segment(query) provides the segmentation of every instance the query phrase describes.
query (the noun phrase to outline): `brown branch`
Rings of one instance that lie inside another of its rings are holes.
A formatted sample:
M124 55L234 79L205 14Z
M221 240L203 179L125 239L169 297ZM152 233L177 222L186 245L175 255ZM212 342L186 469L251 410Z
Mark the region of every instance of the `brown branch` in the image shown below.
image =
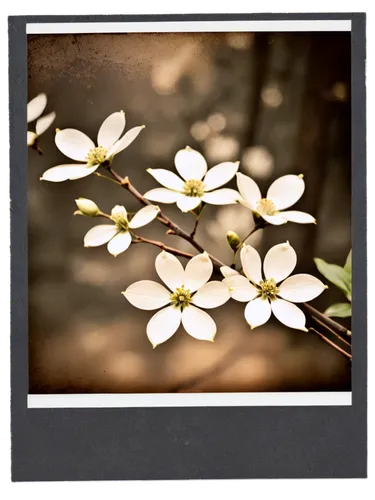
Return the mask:
M326 326L330 329L334 330L339 336L350 337L349 331L344 327L338 323L322 313L310 305L304 302L303 306L309 315L321 321Z
M334 348L339 352L346 357L351 360L352 359L352 355L348 353L322 334L313 328L308 329L316 334L324 341Z
M329 327L325 324L319 319L314 316L311 316L312 320L319 324L321 326L322 326L331 333L335 336L344 344L351 348L351 344L342 337L331 328Z
M194 255L190 253L182 251L178 249L172 247L166 246L163 242L154 240L151 240L143 237L137 236L135 237L137 238L132 241L133 244L141 243L145 243L150 244L170 253L174 255L179 256L190 259L194 257Z

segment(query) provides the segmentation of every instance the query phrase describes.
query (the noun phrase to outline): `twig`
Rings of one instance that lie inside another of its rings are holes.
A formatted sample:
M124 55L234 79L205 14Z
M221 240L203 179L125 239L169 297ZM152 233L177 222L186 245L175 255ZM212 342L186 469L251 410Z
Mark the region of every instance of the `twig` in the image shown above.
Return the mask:
M135 239L131 242L135 244L140 243L145 243L150 244L170 253L174 255L177 255L186 258L190 259L194 257L194 255L190 253L182 251L178 249L167 246L162 242L161 241L151 240L143 237L137 236L136 235L136 239Z
M342 337L331 328L325 324L320 320L314 316L312 316L312 320L314 321L325 328L334 335L343 343L349 347L351 347L351 344Z
M310 305L305 302L303 305L306 311L312 316L316 318L322 322L329 328L333 330L341 336L342 335L346 337L350 337L349 330L327 316L320 312L316 309Z
M342 349L329 339L319 332L313 328L308 329L312 331L316 334L324 341L330 345L343 355L346 357L351 360L352 359L352 355L348 353L344 350Z

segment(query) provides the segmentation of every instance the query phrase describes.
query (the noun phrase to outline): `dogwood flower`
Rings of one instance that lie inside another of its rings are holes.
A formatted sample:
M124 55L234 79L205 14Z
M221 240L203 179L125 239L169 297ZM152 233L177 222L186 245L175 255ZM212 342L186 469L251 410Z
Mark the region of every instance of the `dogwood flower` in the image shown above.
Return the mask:
M109 253L116 256L125 251L130 245L132 241L130 230L145 226L157 217L159 211L159 207L151 205L144 207L135 214L129 222L127 212L124 206L116 205L111 212L111 218L114 224L105 224L96 226L88 231L84 238L84 247L95 247L103 245L107 243L107 248Z
M62 130L56 129L55 142L59 150L66 156L76 161L83 162L78 164L65 164L56 166L47 170L40 179L54 182L58 182L83 178L95 172L100 166L107 167L111 165L114 156L129 146L136 138L144 126L140 126L132 128L119 139L125 127L125 113L121 111L112 114L105 119L99 130L97 138L97 147L89 137L79 130L69 128Z
M223 282L227 285L232 298L240 302L248 302L245 311L245 318L252 329L266 323L269 319L272 312L280 322L291 328L307 331L305 326L306 320L304 313L293 303L300 303L312 300L322 293L326 287L320 280L309 274L299 274L288 277L296 267L297 257L295 251L288 242L273 246L265 256L263 265L264 279L261 270L261 259L256 249L246 244L241 250L241 261L245 276L230 268L224 266L220 269L224 277Z
M122 293L133 306L145 310L154 310L166 306L155 314L147 324L147 335L154 348L172 337L179 327L181 322L187 333L198 340L213 341L217 330L214 320L204 311L200 308L208 309L220 306L229 300L230 296L227 285L219 281L208 281L213 271L213 263L206 252L195 256L189 261L184 270L179 260L172 254L163 251L156 257L155 266L157 273L168 289L156 282L146 280L137 282L131 285Z
M145 193L144 197L150 200L168 204L175 203L182 212L187 212L192 210L199 206L201 202L216 205L221 205L234 204L240 197L239 193L235 190L226 188L216 189L230 181L236 173L239 166L239 162L224 162L217 165L212 168L207 172L207 164L203 155L187 146L186 148L178 151L174 160L176 168L182 179L172 172L164 169L148 169L147 171L164 187L153 189Z
M285 224L289 221L303 224L310 223L316 223L316 219L309 214L299 211L281 211L296 203L302 195L305 188L305 184L302 175L286 175L279 178L272 183L267 192L266 198L262 198L260 190L258 186L254 180L243 174L237 173L237 183L239 191L242 197L239 201L241 204L252 210L255 215L262 218L270 224L277 225Z
M42 93L32 99L27 105L27 124L36 120L35 132L31 131L27 131L27 145L30 147L35 147L36 142L39 136L43 134L50 126L53 122L56 116L55 112L52 112L42 117L41 116L47 104L47 98L46 94Z

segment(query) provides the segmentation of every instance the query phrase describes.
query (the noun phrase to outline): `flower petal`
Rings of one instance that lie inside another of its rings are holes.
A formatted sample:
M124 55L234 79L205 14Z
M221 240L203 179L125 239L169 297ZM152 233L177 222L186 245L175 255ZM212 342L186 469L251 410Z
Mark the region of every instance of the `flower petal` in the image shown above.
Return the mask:
M279 287L279 296L289 301L297 303L304 302L312 300L322 293L327 287L320 280L313 276L308 274L297 274L286 279Z
M111 216L115 221L120 220L122 220L127 221L128 219L127 215L127 211L125 207L121 205L117 205L111 209Z
M41 115L45 108L47 104L47 98L46 94L42 93L41 93L30 101L27 105L27 123L33 121Z
M115 112L108 116L103 122L98 132L97 140L98 146L101 146L107 149L114 145L114 144L119 138L123 131L125 127L125 113L122 111L118 112Z
M204 179L205 189L206 191L210 191L219 187L225 184L231 180L234 176L238 170L239 166L239 162L224 162L215 166L208 171Z
M156 218L160 210L158 206L150 205L142 208L134 215L129 224L129 227L133 229L145 226L146 225Z
M173 336L179 327L181 322L181 311L173 306L169 306L153 315L147 325L147 335L154 349L158 345L166 341Z
M179 196L177 200L177 206L181 211L185 213L194 209L198 206L200 205L202 199L199 197L192 197L184 195L179 193Z
M276 215L272 215L272 216L261 213L261 217L267 222L272 225L281 225L287 223L288 221L287 219L283 217L283 212L279 213L281 214Z
M223 266L219 268L222 274L225 278L228 277L232 276L239 275L239 272L232 268L228 266Z
M184 283L185 277L185 273L182 265L179 260L175 256L168 252L162 251L156 258L155 262L155 266L157 273L162 281L173 291L177 288L181 287Z
M297 202L302 195L305 189L305 184L302 176L292 175L285 175L274 181L269 188L267 194L267 198L273 201L277 210L281 210L289 207Z
M176 203L177 201L180 197L181 196L179 192L174 191L164 188L157 188L149 191L144 194L144 198L149 199L147 200L153 201L160 202L168 204L172 203Z
M207 164L205 159L202 154L195 150L189 147L178 151L176 155L174 160L176 168L179 173L183 179L188 180L192 179L199 180L203 178L207 171Z
M40 180L43 180L53 182L60 182L68 180L74 180L85 177L89 175L95 171L100 165L95 165L91 167L86 166L88 165L70 164L58 165L60 166L53 167L44 172Z
M163 169L154 169L150 168L146 170L150 174L162 185L167 188L177 191L182 192L184 188L184 183L177 175L170 171Z
M314 217L307 213L299 211L284 211L280 213L280 217L281 216L287 219L288 221L298 223L305 224L312 223L316 223L316 219Z
M255 209L257 204L262 198L260 190L258 186L254 180L247 176L241 173L237 173L237 183L238 189L245 202L247 202L252 209Z
M216 325L214 321L209 314L199 309L192 305L190 305L182 311L182 322L183 326L187 333L198 340L202 340L213 341L217 330Z
M121 253L127 250L130 245L132 241L131 234L127 231L121 231L116 234L108 243L107 248L109 253L115 256L115 257Z
M305 331L308 331L305 326L306 320L304 313L296 306L293 304L284 300L276 298L271 303L272 312L279 321L288 327Z
M207 309L218 307L222 305L230 299L229 289L223 282L217 281L208 282L201 287L193 297L192 302L193 303L198 306Z
M80 131L75 129L65 129L57 131L55 138L56 145L61 152L66 156L77 161L85 161L89 150L95 148L95 144L87 135Z
M160 284L156 282L148 280L143 280L132 284L122 293L131 304L139 309L148 310L153 310L164 306L170 302L170 292Z
M291 274L295 267L297 262L297 256L295 251L290 244L287 242L273 246L267 253L264 260L263 268L266 279L270 279L273 278L276 283L278 283L283 280Z
M212 274L213 270L213 264L210 258L206 252L194 256L186 265L185 272L185 288L190 290L190 292L194 292L204 285L208 281Z
M247 302L253 300L259 293L256 287L253 286L246 277L238 274L238 275L231 276L224 279L223 282L228 288L230 294L233 299L240 302Z
M84 247L94 247L102 245L106 243L117 234L119 230L116 225L99 225L94 227L87 232L84 238Z
M262 280L261 267L261 259L257 250L249 245L244 245L240 252L241 261L244 272L248 279L254 283L258 284Z
M52 124L56 117L56 112L52 112L38 119L36 123L36 134L39 136L45 132L50 126Z
M117 154L126 148L136 139L139 134L145 127L143 124L142 126L138 126L131 129L119 140L115 143L109 151L107 157L108 158L113 156Z
M33 132L29 131L27 131L27 144L28 146L32 146L34 143L37 137L37 134Z
M252 329L262 325L266 323L269 319L271 315L271 307L269 301L263 299L259 297L253 300L248 303L245 309L245 319Z
M238 202L241 197L239 193L235 190L227 188L223 188L210 192L205 192L202 198L203 201L209 204L218 205L223 205L234 204Z

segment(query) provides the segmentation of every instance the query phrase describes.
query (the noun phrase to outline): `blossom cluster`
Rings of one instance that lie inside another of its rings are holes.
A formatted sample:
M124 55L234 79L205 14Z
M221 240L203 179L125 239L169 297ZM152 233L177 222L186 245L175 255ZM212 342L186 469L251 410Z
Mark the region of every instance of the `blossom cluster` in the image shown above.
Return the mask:
M291 328L306 331L306 318L301 309L294 304L315 299L326 287L319 279L307 274L291 275L297 263L297 254L288 242L273 246L265 256L262 273L261 259L256 249L247 244L230 230L227 235L228 243L234 251L240 255L241 270L234 269L235 265L221 267L222 279L210 281L214 267L210 255L204 252L192 257L184 268L176 256L164 249L155 259L156 272L165 286L153 281L143 280L132 284L122 293L133 306L146 310L160 309L149 321L146 329L148 338L154 347L172 337L181 323L188 334L197 339L213 341L216 334L215 322L205 310L221 306L231 299L245 303L244 316L251 329L265 324L273 314L280 322ZM188 146L176 153L174 162L178 175L170 170L155 168L146 170L161 186L148 191L141 197L145 206L130 217L124 205L116 205L109 214L102 212L94 201L83 198L76 199L78 214L90 217L105 217L110 223L97 225L90 229L84 237L84 247L94 247L106 244L109 253L116 256L127 250L132 243L142 240L134 231L161 217L160 207L151 203L174 204L184 213L191 212L197 216L205 204L220 205L241 204L250 210L259 226L284 224L290 222L305 224L316 223L315 218L304 212L288 209L300 199L306 189L303 175L285 175L272 182L264 198L254 179L239 172L240 162L222 162L209 169L202 154ZM111 171L114 157L129 146L145 126L134 127L123 135L126 123L124 111L119 111L108 116L99 128L96 144L83 132L70 128L56 131L55 142L57 147L66 157L79 163L66 163L49 168L40 179L45 181L58 182L83 178L100 170ZM56 117L52 113L36 121L36 132L28 132L27 144L31 146ZM28 104L28 121L36 120L42 113L47 102L43 93ZM223 187L236 177L237 189Z

